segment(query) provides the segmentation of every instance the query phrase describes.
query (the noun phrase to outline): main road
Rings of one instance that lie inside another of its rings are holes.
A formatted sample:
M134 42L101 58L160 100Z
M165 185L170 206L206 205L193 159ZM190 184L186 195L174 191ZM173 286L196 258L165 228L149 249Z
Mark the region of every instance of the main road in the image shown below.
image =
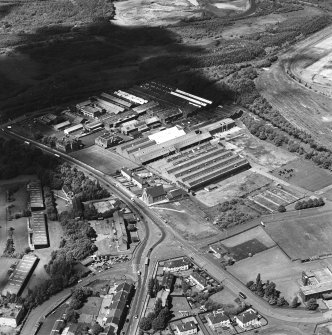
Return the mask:
M68 155L26 138L5 129L4 132L7 136L30 142L32 144L42 149L43 151L61 156L64 160L76 165L92 174L108 187L124 201L134 211L140 213L144 220L147 236L138 249L133 260L141 265L142 275L138 277L136 288L136 295L130 315L140 315L146 294L146 284L148 273L148 267L144 266L142 261L143 255L148 255L147 247L152 248L156 245L164 240L167 233L171 234L173 238L183 250L185 254L189 255L197 264L203 268L232 291L236 293L240 291L245 293L252 304L262 314L267 317L272 317L281 321L300 323L315 323L322 322L331 317L330 314L307 313L306 311L283 309L271 307L267 302L257 296L252 292L240 281L225 270L221 268L218 264L212 261L208 254L203 253L178 234L160 217L151 209L144 204L140 199L136 198L133 199L132 194L127 190L119 185L115 179L75 159ZM157 226L160 231L160 238L152 246L149 231L151 225ZM138 319L131 318L130 335L137 333ZM27 332L23 332L22 335L31 335ZM28 323L33 323L28 319Z

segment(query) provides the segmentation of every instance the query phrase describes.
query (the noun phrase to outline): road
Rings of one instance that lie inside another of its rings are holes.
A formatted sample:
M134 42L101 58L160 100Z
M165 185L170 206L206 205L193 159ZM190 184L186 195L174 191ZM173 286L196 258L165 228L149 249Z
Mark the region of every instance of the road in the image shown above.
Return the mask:
M148 253L146 249L148 247L152 248L163 241L165 238L166 234L171 234L172 239L178 242L185 254L190 256L198 265L205 269L214 277L221 282L231 290L236 293L240 291L245 293L252 304L260 313L266 317L272 317L281 321L300 323L313 323L324 322L329 315L325 316L317 313L309 314L304 311L290 310L274 308L253 293L240 281L225 270L221 268L219 264L214 262L209 256L198 249L183 238L169 226L165 223L163 219L156 214L154 210L146 206L138 197L133 202L130 198L131 194L124 189L120 188L116 181L111 177L80 162L67 155L45 146L37 142L29 140L32 143L47 152L53 154L58 154L65 160L76 165L92 174L108 187L124 201L125 201L132 210L141 214L145 220L147 236L138 249L133 260L137 264L143 264L142 260ZM141 267L142 271L142 275L138 279L136 287L136 294L132 306L131 317L136 314L141 315L142 308L146 292L146 283L148 275L148 267ZM151 246L151 237L149 233L150 225L155 225L159 228L161 233L158 240ZM132 319L128 334L135 334L137 330L138 320ZM22 140L28 140L21 136L11 132L5 131L9 137L13 137ZM27 323L31 326L38 318L29 315ZM51 305L49 301L38 307L47 311L46 307ZM23 335L30 335L26 329L32 329L27 326L24 329ZM49 299L54 303L58 298Z

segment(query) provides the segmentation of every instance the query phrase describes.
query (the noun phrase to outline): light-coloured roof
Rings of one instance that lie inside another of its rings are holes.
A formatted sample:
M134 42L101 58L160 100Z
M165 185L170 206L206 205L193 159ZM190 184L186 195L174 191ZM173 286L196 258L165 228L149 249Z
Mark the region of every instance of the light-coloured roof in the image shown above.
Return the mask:
M181 136L186 135L186 133L182 128L178 126L175 126L158 132L149 136L150 140L156 140L154 141L158 144L166 142L173 139L177 138Z

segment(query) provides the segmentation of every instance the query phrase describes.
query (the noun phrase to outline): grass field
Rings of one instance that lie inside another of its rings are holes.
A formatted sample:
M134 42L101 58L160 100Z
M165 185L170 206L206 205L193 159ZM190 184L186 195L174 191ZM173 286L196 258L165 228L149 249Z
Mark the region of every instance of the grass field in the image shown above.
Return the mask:
M79 151L72 153L71 156L78 159L87 164L105 173L110 174L115 174L116 170L118 170L125 166L130 169L138 167L138 165L125 158L120 156L109 150L104 149L95 145L89 147Z
M332 174L327 170L319 168L309 161L298 159L284 165L281 167L272 171L272 174L280 178L284 179L288 182L296 185L306 189L310 191L316 191L321 189L327 186L332 184ZM287 175L279 175L278 172L286 169L295 169L291 177L287 179Z
M235 307L236 305L236 304L234 300L239 297L232 291L231 291L225 287L223 290L214 294L210 297L214 302L219 303L226 305Z
M266 223L266 231L291 259L309 259L309 258L321 255L332 254L332 248L331 241L332 235L331 216L331 212L322 212L316 209L311 209L299 214L296 213L291 217L278 221Z

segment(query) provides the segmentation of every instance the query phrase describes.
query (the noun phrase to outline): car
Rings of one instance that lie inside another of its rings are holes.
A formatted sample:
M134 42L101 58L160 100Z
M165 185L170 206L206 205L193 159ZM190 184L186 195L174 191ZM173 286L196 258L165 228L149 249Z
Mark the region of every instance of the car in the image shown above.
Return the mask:
M136 320L138 317L137 313L134 317Z
M247 297L244 293L240 292L239 291L239 295L242 299L246 299Z

